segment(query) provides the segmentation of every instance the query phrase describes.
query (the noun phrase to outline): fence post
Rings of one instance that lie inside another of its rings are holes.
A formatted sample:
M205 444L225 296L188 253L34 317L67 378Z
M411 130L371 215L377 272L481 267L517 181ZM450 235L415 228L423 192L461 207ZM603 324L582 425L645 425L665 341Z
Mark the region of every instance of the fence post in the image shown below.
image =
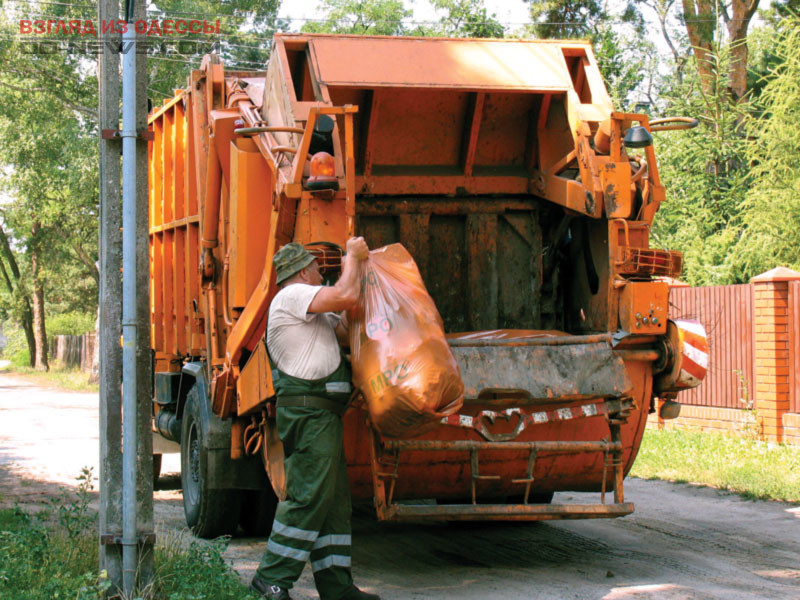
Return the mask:
M755 396L757 413L762 427L763 437L768 441L779 442L783 441L783 415L789 410L791 361L793 356L794 349L790 347L790 334L791 330L789 298L789 281L800 280L800 273L783 267L778 267L751 279L754 286L755 340Z

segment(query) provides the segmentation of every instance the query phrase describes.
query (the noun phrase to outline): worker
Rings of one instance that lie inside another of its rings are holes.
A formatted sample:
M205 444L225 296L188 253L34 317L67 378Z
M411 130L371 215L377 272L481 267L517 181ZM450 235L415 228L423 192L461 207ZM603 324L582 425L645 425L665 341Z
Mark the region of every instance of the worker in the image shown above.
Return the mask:
M380 600L378 596L361 591L353 583L351 573L351 498L344 454L342 417L351 394L351 371L338 342L347 340L346 322L336 314L356 306L360 293L359 264L368 257L369 249L362 237L347 240L341 275L334 286L324 286L317 259L298 243L285 244L275 255L273 261L279 290L270 306L266 337L277 400L277 431L285 449L286 499L278 504L267 548L251 584L252 589L269 600L291 600L288 592L301 574L306 562L310 560L314 578L321 600Z

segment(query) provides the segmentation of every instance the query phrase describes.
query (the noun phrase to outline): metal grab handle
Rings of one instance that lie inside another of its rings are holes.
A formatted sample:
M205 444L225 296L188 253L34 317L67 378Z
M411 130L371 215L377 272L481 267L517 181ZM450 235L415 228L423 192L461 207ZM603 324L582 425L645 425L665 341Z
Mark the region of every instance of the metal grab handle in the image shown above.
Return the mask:
M697 119L689 117L667 117L651 120L649 123L651 132L655 132L692 129L698 126L699 122Z
M299 127L285 126L256 126L254 127L243 127L234 129L234 134L248 136L263 133L274 133L279 132L288 133L303 134L305 130Z

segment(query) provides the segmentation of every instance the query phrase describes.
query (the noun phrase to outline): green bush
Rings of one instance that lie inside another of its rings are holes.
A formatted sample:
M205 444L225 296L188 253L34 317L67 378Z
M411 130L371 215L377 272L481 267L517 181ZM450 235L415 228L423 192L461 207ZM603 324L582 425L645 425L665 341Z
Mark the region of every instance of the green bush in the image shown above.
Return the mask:
M103 597L112 585L105 573L99 572L97 533L97 514L88 508L93 477L90 469L84 469L79 478L77 497L64 492L50 503L48 510L30 516L18 508L0 510L0 597L4 600L96 600ZM252 597L222 556L228 543L225 537L210 543L193 539L187 548L182 535L161 539L155 550L155 575L153 581L134 597L140 600L239 600Z
M225 561L223 554L229 542L228 538L220 538L209 543L193 539L187 548L184 547L183 535L166 539L166 543L156 548L155 559L156 565L154 582L146 595L171 600L241 600L251 597L234 572Z
M96 315L76 312L70 312L61 314L47 315L46 326L48 337L59 335L80 335L95 331Z
M0 511L0 596L5 600L49 600L56 598L86 600L99 598L108 587L108 582L97 575L98 555L95 532L96 516L88 510L92 476L91 469L84 469L80 477L77 498L70 498L65 492L50 504L50 509L31 516L18 509Z
M29 365L29 356L26 338L23 330L17 324L12 321L7 321L3 324L4 334L7 339L7 343L5 347L2 351L2 357L11 361L12 365L16 367Z

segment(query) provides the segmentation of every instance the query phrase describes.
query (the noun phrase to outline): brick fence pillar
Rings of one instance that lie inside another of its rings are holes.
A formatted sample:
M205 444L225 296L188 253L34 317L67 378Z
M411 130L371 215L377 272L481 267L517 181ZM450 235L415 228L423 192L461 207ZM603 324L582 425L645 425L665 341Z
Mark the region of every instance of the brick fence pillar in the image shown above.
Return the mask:
M778 267L755 277L751 281L754 287L755 367L755 405L762 428L764 438L768 441L783 442L783 415L789 410L791 358L790 349L789 281L800 280L800 273L783 267Z

